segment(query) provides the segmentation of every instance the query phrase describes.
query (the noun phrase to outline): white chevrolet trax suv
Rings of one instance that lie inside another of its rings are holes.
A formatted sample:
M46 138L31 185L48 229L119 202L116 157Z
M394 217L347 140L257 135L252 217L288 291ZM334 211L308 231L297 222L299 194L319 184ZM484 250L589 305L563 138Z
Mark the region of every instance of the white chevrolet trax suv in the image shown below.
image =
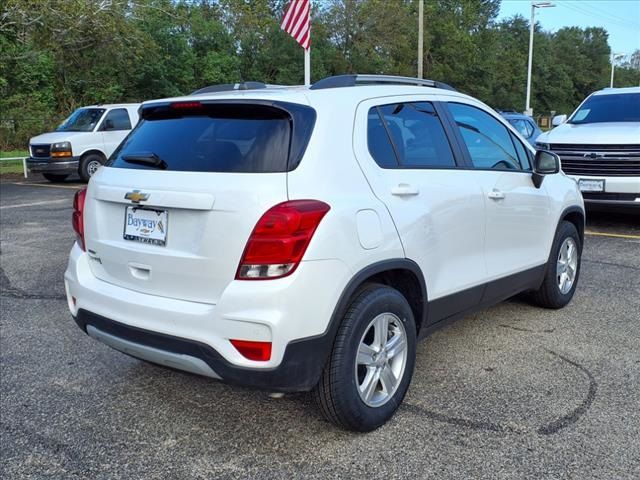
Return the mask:
M526 291L543 308L561 308L571 300L579 280L585 214L577 183L560 172L556 154L534 151L502 117L481 102L438 82L399 77L347 75L324 79L309 87L267 87L258 83L210 87L186 97L145 102L140 109L141 121L74 200L73 224L77 237L64 278L69 308L79 327L94 339L137 358L228 382L276 392L311 391L326 418L345 428L367 432L385 423L400 405L410 383L416 359L416 341L455 318Z

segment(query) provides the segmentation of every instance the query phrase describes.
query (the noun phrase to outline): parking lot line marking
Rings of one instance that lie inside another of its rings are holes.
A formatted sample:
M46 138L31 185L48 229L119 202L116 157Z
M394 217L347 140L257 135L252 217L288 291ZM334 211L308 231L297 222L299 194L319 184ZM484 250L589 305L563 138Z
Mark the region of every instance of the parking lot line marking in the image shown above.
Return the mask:
M585 231L585 235L600 236L617 238L632 239L640 239L640 235L623 234L607 233L601 232Z
M60 203L64 202L66 203L70 203L70 199L58 199L60 200L55 200L36 202L19 204L0 206L0 209L3 209L18 208L36 206L41 205L45 205L55 203Z
M57 185L41 184L35 183L19 182L15 182L12 184L22 186L29 186L44 187L49 188L68 189L72 189L77 190L77 189L82 187L81 185L75 186L67 185L69 186L61 185Z

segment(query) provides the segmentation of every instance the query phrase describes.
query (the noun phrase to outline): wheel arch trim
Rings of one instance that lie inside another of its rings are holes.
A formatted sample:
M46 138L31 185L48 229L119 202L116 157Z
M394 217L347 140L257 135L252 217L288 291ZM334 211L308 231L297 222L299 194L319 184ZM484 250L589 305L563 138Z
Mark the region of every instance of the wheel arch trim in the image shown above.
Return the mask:
M84 151L79 155L80 161L81 161L87 156L91 154L97 154L103 157L105 161L106 161L108 157L106 156L104 152L97 148L91 148Z
M557 224L554 236L554 239L560 225L564 221L571 221L566 219L573 214L578 214L582 220L581 224L576 225L580 239L580 248L582 249L584 244L585 226L586 221L586 217L585 210L576 205L565 208L560 215Z
M396 258L381 261L371 264L357 272L349 281L343 289L330 318L328 326L321 335L328 338L330 345L332 345L338 330L341 320L348 308L349 302L358 289L365 283L367 279L379 274L396 270L405 270L413 274L419 282L422 296L422 318L416 320L421 325L426 325L427 305L428 298L426 282L422 271L416 262L406 258ZM329 351L326 352L328 357Z

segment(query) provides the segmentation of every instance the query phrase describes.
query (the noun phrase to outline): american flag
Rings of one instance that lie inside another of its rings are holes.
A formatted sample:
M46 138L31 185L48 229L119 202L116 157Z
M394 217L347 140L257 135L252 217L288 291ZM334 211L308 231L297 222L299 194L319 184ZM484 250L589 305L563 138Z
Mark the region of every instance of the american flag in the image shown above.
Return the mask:
M287 10L281 23L281 29L289 33L306 51L310 46L310 0L292 0Z

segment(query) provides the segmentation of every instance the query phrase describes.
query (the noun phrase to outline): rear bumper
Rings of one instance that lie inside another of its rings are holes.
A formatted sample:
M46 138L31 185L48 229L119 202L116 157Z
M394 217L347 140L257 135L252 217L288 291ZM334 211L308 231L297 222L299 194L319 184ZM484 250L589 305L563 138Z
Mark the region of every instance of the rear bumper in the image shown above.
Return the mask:
M62 160L45 157L37 158L31 157L27 159L27 167L31 173L37 173L68 174L76 173L78 170L80 157L72 157Z
M279 366L271 369L255 369L239 367L230 363L209 345L197 341L154 332L130 326L80 309L74 318L77 324L85 333L115 349L136 357L162 365L222 380L227 383L258 388L263 390L289 392L311 390L317 382L323 367L323 362L319 361L330 346L328 335L295 341L286 346L284 357Z
M337 260L314 261L300 267L294 275L279 280L260 282L231 281L215 305L156 296L134 291L102 281L94 276L90 268L91 257L74 244L65 276L65 286L70 310L80 328L91 336L116 349L146 360L219 379L226 382L273 391L302 391L311 389L317 382L334 339L327 329L335 306L350 275L349 269ZM272 342L272 355L269 361L259 362L246 359L230 343L230 338Z

